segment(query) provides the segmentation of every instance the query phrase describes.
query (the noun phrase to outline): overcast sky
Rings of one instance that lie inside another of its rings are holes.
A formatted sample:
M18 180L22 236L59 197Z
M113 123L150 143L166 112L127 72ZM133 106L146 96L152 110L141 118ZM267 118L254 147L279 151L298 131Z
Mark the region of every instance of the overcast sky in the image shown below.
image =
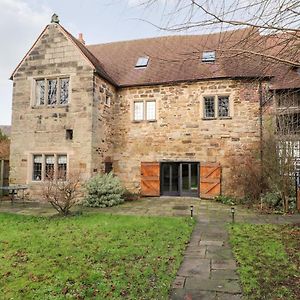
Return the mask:
M164 35L169 33L160 31L153 26L138 19L149 20L157 24L161 24L161 18L165 0L160 0L160 6L154 6L147 9L138 5L144 0L28 0L0 0L0 37L1 41L0 56L0 125L10 125L11 119L12 83L9 78L14 69L32 45L45 26L50 22L51 16L54 12L58 14L62 25L75 36L80 32L84 33L84 38L87 44L93 44L106 42ZM174 0L168 0L170 4Z

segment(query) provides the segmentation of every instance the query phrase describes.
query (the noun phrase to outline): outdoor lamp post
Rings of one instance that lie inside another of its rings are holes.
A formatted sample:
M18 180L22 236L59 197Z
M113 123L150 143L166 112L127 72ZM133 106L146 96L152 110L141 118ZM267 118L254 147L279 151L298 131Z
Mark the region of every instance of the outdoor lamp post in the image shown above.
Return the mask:
M235 208L233 207L231 207L232 223L234 223L235 220L234 219L235 215L234 217L235 213Z
M193 205L191 205L190 208L191 218L193 218Z

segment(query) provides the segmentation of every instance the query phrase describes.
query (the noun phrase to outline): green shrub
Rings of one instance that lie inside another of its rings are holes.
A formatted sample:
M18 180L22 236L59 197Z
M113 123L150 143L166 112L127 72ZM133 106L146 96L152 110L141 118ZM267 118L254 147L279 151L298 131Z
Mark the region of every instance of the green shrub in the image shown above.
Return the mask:
M124 189L121 184L120 180L111 173L107 174L99 174L91 178L86 184L86 188L85 205L92 207L99 207L101 208L114 206L124 202L123 196L124 192Z
M230 196L220 195L216 197L215 196L215 201L220 202L226 205L235 205L236 203L236 199L235 199L232 197Z

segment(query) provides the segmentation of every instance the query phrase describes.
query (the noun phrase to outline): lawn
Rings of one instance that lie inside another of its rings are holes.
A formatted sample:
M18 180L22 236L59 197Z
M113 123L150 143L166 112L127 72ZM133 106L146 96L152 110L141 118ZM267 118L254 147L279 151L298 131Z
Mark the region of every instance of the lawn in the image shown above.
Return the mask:
M172 282L180 265L186 244L189 239L194 224L190 219L166 217L146 217L120 216L104 214L93 214L63 218L54 218L32 217L0 213L0 299L128 299L167 299Z
M281 299L290 300L300 299L300 275L299 271L300 263L300 254L299 250L300 240L300 227L296 225L263 225L235 224L230 230L230 240L234 253L239 265L238 271L240 275L244 293L247 299Z

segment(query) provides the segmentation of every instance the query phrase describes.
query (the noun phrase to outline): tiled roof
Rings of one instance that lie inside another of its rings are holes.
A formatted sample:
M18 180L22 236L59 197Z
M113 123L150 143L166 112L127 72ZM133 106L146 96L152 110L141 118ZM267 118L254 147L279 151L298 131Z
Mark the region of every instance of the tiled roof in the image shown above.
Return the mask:
M193 35L171 36L137 40L85 46L102 64L104 70L121 87L127 86L146 85L187 81L192 81L219 78L258 78L275 76L272 81L274 88L281 88L285 83L287 87L300 87L300 77L294 68L289 65L270 60L267 56L280 56L283 60L289 59L283 55L282 47L276 38L272 36L261 36L256 28L245 29L205 35ZM210 50L216 50L216 61L212 63L201 62L202 52ZM140 56L148 56L150 59L147 68L134 68L137 61ZM265 57L257 55L253 52L265 54Z

